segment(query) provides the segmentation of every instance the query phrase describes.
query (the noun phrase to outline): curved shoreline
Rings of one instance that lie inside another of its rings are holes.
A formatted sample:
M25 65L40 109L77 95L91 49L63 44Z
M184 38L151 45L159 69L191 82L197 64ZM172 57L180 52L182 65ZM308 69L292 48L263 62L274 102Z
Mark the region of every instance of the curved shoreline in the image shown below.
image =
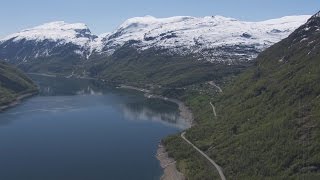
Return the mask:
M150 98L160 99L174 103L178 105L178 110L179 108L180 115L186 122L188 124L188 128L187 129L191 127L192 126L194 121L193 120L193 115L190 109L181 101L176 99L164 97L164 96L155 95L146 93L145 96L145 97Z
M186 179L184 175L180 172L178 170L176 166L176 162L173 158L169 157L169 156L164 145L160 142L158 145L157 152L155 156L159 160L161 168L163 169L163 174L160 179L163 180L184 180ZM116 88L120 88L133 90L142 92L146 98L150 98L159 99L177 104L178 106L179 111L180 115L185 121L187 125L187 129L191 127L193 123L193 115L191 111L185 104L185 103L177 99L170 98L158 95L153 94L152 95L150 90L145 89L131 86L123 85L121 85ZM33 96L37 94L38 92L34 91L36 92L32 92L26 93L16 97L14 100L6 105L0 106L0 113L8 109L16 106L20 104L25 99ZM44 76L42 74L38 74L36 75L40 75ZM48 77L52 77L54 76L50 76Z
M26 93L19 96L14 99L16 100L14 100L8 104L6 105L0 106L0 113L10 108L14 107L18 105L25 99L33 96L37 94L37 92L29 92L31 93Z
M164 144L159 143L156 156L159 161L160 161L160 165L163 169L163 174L160 179L163 180L184 180L186 179L183 173L182 173L177 169L176 162L173 158L169 157L168 153L165 148ZM163 100L175 103L179 106L180 115L184 120L185 118L187 125L188 123L188 129L192 126L193 122L193 115L191 111L183 102L178 100L156 95L145 94L148 98L152 98L163 99ZM161 153L163 154L161 157Z
M128 89L143 92L145 97L148 98L160 99L174 103L178 105L179 113L180 111L180 116L185 120L189 127L187 129L191 127L193 125L194 121L193 115L191 111L185 104L185 103L177 99L170 98L159 95L151 94L151 91L146 89L130 86L124 85L120 85L120 86L116 88Z
M156 156L157 158L160 162L160 166L161 166L163 170L163 174L160 179L161 180L184 180L186 179L183 173L179 172L177 168L175 159L169 157L168 153L165 148L165 146L161 143L159 143ZM172 102L178 105L179 106L180 116L185 120L188 125L188 129L192 126L194 121L192 112L191 111L182 101L175 99L169 98L162 96L145 93L146 98L152 98L161 99L167 101Z
M184 175L180 172L177 169L176 165L176 161L172 158L169 157L164 145L160 143L158 146L156 157L160 161L160 165L163 170L164 171L162 176L159 178L162 180L184 180L186 179Z
M176 162L173 158L169 157L164 145L160 142L158 146L156 157L159 160L161 168L163 169L163 174L160 179L163 180L184 180L186 179L184 175L179 171L178 170L176 166ZM150 98L161 99L167 101L172 102L178 105L178 108L180 112L180 115L186 122L189 125L187 129L191 127L192 126L194 121L192 112L191 111L185 104L185 103L177 99L170 98L158 95L152 94L150 94L151 91L146 89L130 86L125 85L121 85L117 88L129 89L137 91L143 92L145 97Z
M158 145L156 157L159 160L161 168L163 169L163 174L160 179L163 180L183 180L186 178L185 177L182 173L178 171L176 166L176 162L173 158L169 157L164 145L160 142ZM181 101L177 99L170 98L158 95L153 94L152 95L150 90L135 87L131 86L122 85L117 87L118 88L129 89L137 91L143 92L145 97L148 98L160 99L174 103L178 105L179 112L181 117L185 120L186 124L188 125L186 129L190 128L192 126L193 122L193 115L190 109ZM10 108L14 107L18 105L25 99L33 96L37 94L37 92L30 92L21 95L17 97L11 102L6 105L0 106L0 113Z

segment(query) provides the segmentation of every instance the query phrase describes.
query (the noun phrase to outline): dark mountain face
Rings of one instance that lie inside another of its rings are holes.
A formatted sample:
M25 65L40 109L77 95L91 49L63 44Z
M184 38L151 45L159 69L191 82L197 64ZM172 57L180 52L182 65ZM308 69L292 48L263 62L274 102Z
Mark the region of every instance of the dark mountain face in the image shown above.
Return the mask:
M24 39L19 41L15 41L13 40L6 41L0 44L0 58L10 62L11 63L15 64L31 62L37 59L53 57L61 58L63 57L67 57L71 55L77 56L80 59L85 59L86 53L86 49L80 46L70 43L65 44L60 41L55 41L45 40L41 41L29 40Z
M272 66L274 70L281 69L282 66L288 66L294 63L301 63L306 65L311 62L306 60L313 59L319 55L320 45L320 18L318 14L316 14L309 19L306 24L303 25L296 30L287 38L271 47L264 52L260 54L258 64L262 68L265 66Z
M52 64L52 59L57 63L59 58L61 66L63 66L69 63L75 59L80 63L82 60L87 59L91 52L91 48L90 44L98 37L91 33L88 27L84 24L79 23L71 24L59 21L45 24L43 25L28 29L9 35L0 41L0 58L6 61L21 67L33 65L38 66L42 66ZM33 68L37 70L37 67Z

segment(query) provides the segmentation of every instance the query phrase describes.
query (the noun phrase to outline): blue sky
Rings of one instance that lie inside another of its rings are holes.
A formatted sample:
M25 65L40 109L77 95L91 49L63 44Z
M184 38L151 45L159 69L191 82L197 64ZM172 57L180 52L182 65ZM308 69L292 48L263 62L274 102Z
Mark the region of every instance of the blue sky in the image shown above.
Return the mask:
M61 20L68 22L82 22L87 24L93 33L99 34L105 32L112 31L125 20L130 17L150 15L157 17L165 17L181 15L196 16L202 16L219 15L236 18L241 20L256 21L279 17L289 15L299 15L312 14L320 10L320 1L316 0L56 0L52 1L42 0L1 0L0 5L0 22L1 26L0 37L4 36L22 29L35 26L47 22Z

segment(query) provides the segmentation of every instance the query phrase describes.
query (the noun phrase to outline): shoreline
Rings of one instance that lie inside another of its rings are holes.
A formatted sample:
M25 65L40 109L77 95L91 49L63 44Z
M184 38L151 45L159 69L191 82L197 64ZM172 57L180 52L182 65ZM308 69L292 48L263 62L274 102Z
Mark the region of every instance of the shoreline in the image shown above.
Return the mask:
M164 145L160 143L158 146L156 157L159 160L161 168L164 170L163 174L160 178L160 180L184 180L186 179L184 175L180 172L177 169L176 165L176 161L172 158L169 157Z
M125 85L121 85L116 88L126 89L138 91L145 93L150 93L150 90L145 89L132 86Z
M160 142L158 145L156 156L160 163L160 165L163 170L163 174L160 179L163 180L184 180L186 179L184 175L184 174L179 171L178 170L176 166L176 162L173 158L169 157L168 153L166 150L164 145ZM167 101L172 102L178 105L179 113L180 111L180 116L184 119L185 119L189 126L187 129L188 129L193 125L194 121L193 115L191 111L185 104L185 103L177 99L170 98L158 95L150 94L151 91L146 89L131 86L121 85L117 88L129 89L138 91L143 92L145 97L147 98L151 98L160 99Z
M178 105L179 112L180 116L184 119L189 126L187 129L193 126L194 120L193 115L191 111L185 104L185 103L177 99L170 98L159 95L151 94L151 91L147 89L140 88L132 86L122 85L116 88L127 89L143 92L145 97L148 98L160 99L174 103Z
M166 150L165 146L160 142L158 145L157 150L156 157L159 161L160 165L163 170L163 173L160 179L163 180L184 180L186 179L183 173L179 172L177 168L175 159L169 157L168 153ZM191 111L185 104L185 103L177 99L170 98L163 96L153 94L152 95L150 90L136 87L133 86L121 85L116 88L128 89L138 91L144 93L144 96L147 98L161 99L165 101L168 101L174 103L178 105L179 113L180 115L185 121L188 126L186 129L188 129L192 126L194 121L192 112ZM14 107L20 104L21 104L24 99L29 98L37 94L39 92L35 91L31 92L20 95L17 97L11 102L6 105L0 106L0 113L4 112L6 110ZM43 76L42 73L41 76Z
M171 98L168 98L163 96L150 94L146 93L145 96L145 97L149 98L160 99L174 103L178 105L178 107L180 115L186 122L189 126L187 129L191 127L192 126L194 122L193 115L191 111L185 104L185 103L179 100Z
M37 94L37 92L29 92L31 93L26 93L19 96L14 99L16 100L14 100L8 104L6 105L0 106L0 113L5 111L6 110L14 107L20 104L21 104L21 102L25 99L33 96Z
M165 148L165 147L161 142L160 144L159 142L156 156L159 161L161 166L163 170L163 174L160 179L161 180L184 180L186 179L183 173L179 172L177 168L175 159L169 157L168 153ZM194 121L192 112L191 111L182 101L176 99L168 98L163 96L148 94L146 92L145 97L150 98L163 99L163 100L175 103L179 106L180 115L184 120L185 118L187 125L188 123L188 129L192 126Z

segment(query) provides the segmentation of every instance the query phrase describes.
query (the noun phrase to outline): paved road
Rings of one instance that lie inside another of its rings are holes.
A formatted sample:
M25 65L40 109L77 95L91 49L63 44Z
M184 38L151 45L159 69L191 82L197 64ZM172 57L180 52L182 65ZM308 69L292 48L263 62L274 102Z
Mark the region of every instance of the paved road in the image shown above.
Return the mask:
M220 176L221 180L226 180L226 179L223 172L222 168L216 163L211 158L198 148L185 137L185 133L187 132L185 132L181 133L182 140L183 139L195 149L211 163L217 170ZM217 117L217 114L214 106L211 101L210 104L212 108L214 116ZM215 86L220 90L218 91L222 92L222 89L221 88L217 86L212 82L214 84L211 84Z
M67 76L62 74L54 74L38 73L27 73L25 74L31 75L35 75L49 77L60 77L71 78L80 79L95 80L101 80L98 78L86 77L82 77L74 76L74 75L73 71L72 74Z
M216 163L208 156L202 151L193 144L186 138L185 137L185 133L187 132L183 132L181 135L182 139L183 139L195 149L202 155L216 168L219 173L221 180L226 180L225 176L224 176L222 168Z
M221 88L212 81L209 81L208 83L218 89L221 94L223 91Z
M211 101L210 104L212 108L214 116L217 117L217 113L216 112L215 107L212 103Z
M43 73L25 73L31 75L36 75L48 77L58 77L56 75Z

